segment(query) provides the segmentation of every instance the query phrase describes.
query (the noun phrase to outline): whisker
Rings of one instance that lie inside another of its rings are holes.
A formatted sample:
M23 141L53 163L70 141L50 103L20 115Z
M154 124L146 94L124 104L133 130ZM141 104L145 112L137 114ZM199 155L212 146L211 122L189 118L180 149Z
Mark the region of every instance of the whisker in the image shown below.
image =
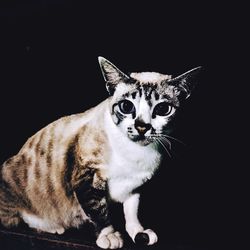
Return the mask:
M166 137L159 135L155 134L157 135L151 135L151 138L158 138L162 140L163 143L164 141L166 146L166 142L168 147L171 151L172 146L171 141L166 138Z
M165 150L171 159L172 157L168 150L164 144L159 137L157 139L156 137L157 142L161 143L160 144Z
M172 139L180 143L185 146L187 145L182 141L174 137L164 134L159 134L163 137L167 137L166 138Z
M172 149L172 145L170 141L166 138L165 137L161 137L162 142L168 143L167 144L169 148L170 151Z

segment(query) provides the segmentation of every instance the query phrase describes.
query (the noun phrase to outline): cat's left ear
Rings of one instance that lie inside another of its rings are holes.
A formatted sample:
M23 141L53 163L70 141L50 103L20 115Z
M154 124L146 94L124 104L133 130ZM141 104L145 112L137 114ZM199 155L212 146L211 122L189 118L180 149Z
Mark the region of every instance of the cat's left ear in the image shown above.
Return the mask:
M195 68L194 68L174 78L169 80L167 83L169 85L175 86L176 88L184 98L185 99L187 99L190 95L197 81L196 77L199 72L200 72L202 67L200 66Z
M125 82L129 80L129 77L125 74L109 61L106 59L100 56L99 55L98 59L100 66L104 79L106 82L106 87L110 95L113 95L114 92L117 84L120 82Z

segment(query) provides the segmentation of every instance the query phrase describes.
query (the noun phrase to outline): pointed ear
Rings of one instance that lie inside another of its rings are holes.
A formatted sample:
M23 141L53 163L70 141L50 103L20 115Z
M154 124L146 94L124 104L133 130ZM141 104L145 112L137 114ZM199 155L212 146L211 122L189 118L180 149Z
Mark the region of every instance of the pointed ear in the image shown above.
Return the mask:
M129 80L129 77L121 71L114 65L111 62L104 58L100 56L99 55L98 59L100 66L104 79L106 82L106 87L111 96L114 92L117 84L122 81L127 82L125 81Z
M184 97L184 99L187 99L190 95L192 91L195 86L196 82L196 76L200 71L202 67L200 66L195 68L194 68L172 79L167 82L168 86L169 85L175 86L178 92L180 92L180 95Z

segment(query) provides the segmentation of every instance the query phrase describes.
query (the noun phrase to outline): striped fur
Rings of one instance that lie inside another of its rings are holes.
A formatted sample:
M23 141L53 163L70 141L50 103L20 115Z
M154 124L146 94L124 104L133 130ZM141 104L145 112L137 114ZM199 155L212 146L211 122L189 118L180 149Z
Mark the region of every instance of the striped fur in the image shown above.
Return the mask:
M152 177L161 160L159 149L149 135L154 135L158 132L162 133L164 128L180 104L182 92L188 92L187 87L186 76L179 79L178 84L170 76L157 73L134 73L128 76L123 73L105 59L101 58L100 63L110 97L95 107L83 113L62 118L50 124L28 139L17 155L4 162L0 169L0 222L7 227L17 226L22 220L31 227L41 231L61 234L67 229L73 227L78 228L87 221L93 223L96 229L98 246L105 248L122 248L123 242L119 233L114 230L111 224L108 206L110 199L116 201L124 203L124 211L127 222L126 227L129 234L133 240L145 234L149 240L148 244L154 244L157 240L156 234L151 230L144 230L136 218L139 196L133 196L136 189ZM155 106L163 100L173 107L173 113L167 117L160 117L154 113ZM121 103L124 99L135 106L130 115L121 111ZM138 133L147 128L148 132L142 135Z

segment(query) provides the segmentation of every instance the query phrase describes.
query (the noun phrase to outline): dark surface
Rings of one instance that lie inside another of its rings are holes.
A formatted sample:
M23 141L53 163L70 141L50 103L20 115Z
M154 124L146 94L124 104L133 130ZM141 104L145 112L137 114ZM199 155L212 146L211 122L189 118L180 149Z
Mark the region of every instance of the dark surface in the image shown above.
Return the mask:
M59 117L84 111L107 97L106 91L96 56L103 55L125 72L138 71L155 71L176 75L200 65L204 67L199 79L199 83L178 119L173 135L183 141L186 146L178 142L173 143L172 158L164 161L161 169L149 184L143 188L140 210L140 217L144 224L158 232L161 246L171 249L191 249L197 245L225 249L234 244L243 244L243 240L248 238L243 228L247 223L245 211L249 211L246 200L248 176L245 172L249 167L244 161L246 134L242 131L245 124L242 119L248 115L249 111L244 112L244 107L249 107L248 97L242 97L247 93L248 77L240 79L244 72L248 72L244 58L245 54L247 15L240 4L184 3L171 4L159 3L110 2L104 1L88 4L83 1L54 1L39 0L35 1L1 1L0 8L1 25L0 54L0 81L1 85L0 112L1 117L0 130L0 161L2 162L17 152L29 136ZM33 248L38 239L20 235L18 229L16 234L5 234L0 240L18 246L28 244ZM122 227L123 216L121 211L114 220ZM58 237L60 241L67 238ZM47 241L40 241L42 245Z
M34 250L47 249L59 250L64 249L89 250L100 249L95 245L94 240L89 234L87 230L71 230L63 235L54 235L46 233L38 233L27 228L24 226L15 229L9 230L0 227L1 249L11 250L22 249L30 249ZM146 249L151 250L161 250L159 249L178 250L176 249L187 250L191 249L204 250L215 249L217 248L204 247L204 245L195 243L174 243L169 241L162 243L158 243L153 246L146 246L136 245L129 240L125 234L124 236L126 240L123 249L138 250Z

